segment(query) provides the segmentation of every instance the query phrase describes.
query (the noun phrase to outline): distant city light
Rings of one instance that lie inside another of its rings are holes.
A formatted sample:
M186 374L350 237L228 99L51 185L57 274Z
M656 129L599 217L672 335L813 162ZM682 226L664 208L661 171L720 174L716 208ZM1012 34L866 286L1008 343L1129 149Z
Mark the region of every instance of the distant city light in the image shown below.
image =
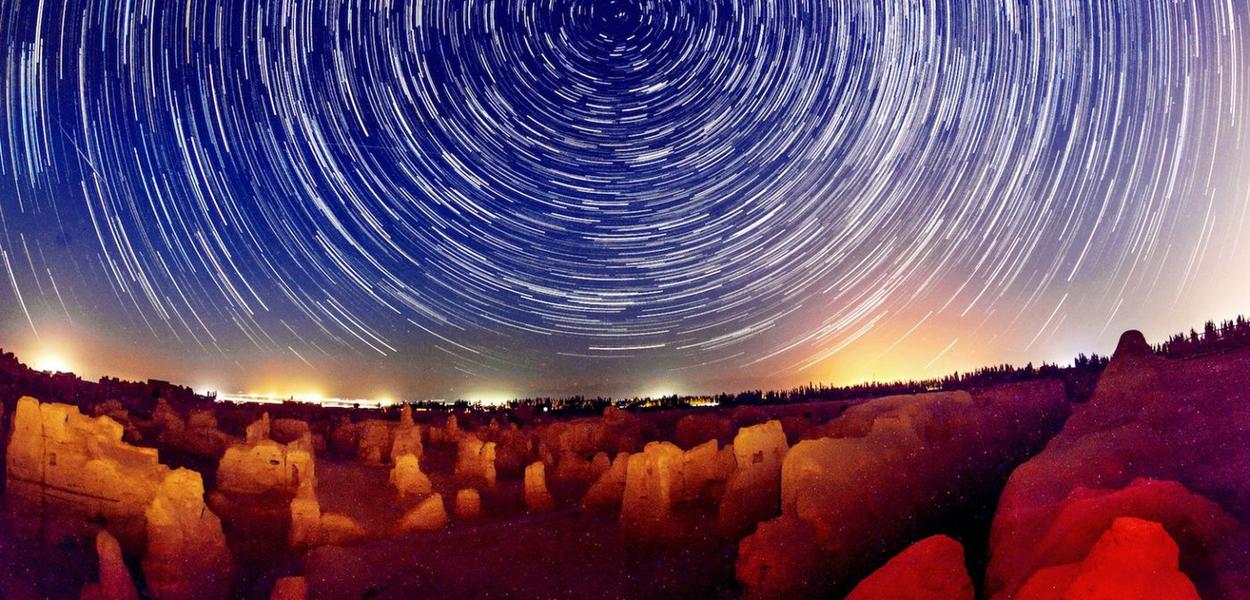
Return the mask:
M401 404L403 402L389 398L375 399L362 399L327 397L320 394L304 394L282 395L274 393L265 394L249 393L218 393L216 401L226 403L244 403L277 404L287 402L294 402L314 404L326 407L365 408L384 408Z
M515 394L504 392L479 392L467 395L465 399L471 402L486 406L495 405L503 405L517 398Z
M73 368L69 360L63 355L57 352L51 351L44 351L34 357L31 363L32 368L41 371L53 373L61 372L66 373L72 372Z

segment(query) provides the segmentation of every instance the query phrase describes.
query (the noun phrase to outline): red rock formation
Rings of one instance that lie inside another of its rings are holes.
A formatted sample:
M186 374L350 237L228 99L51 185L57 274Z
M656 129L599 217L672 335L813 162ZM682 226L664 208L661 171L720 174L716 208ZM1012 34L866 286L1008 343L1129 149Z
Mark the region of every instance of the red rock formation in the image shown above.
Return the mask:
M1015 596L1019 600L1198 600L1198 591L1178 566L1179 548L1159 523L1129 517L1120 517L1100 536L1083 561L1044 568L1034 573Z
M683 474L682 501L692 502L718 500L723 494L726 483L736 470L736 463L731 445L724 451L718 448L718 442L713 439L684 452L682 470Z
M1171 361L1151 355L1139 332L1125 334L1088 403L1078 407L1063 429L1040 454L1016 469L1001 497L991 536L991 561L987 575L987 591L996 598L1010 598L1038 569L1079 560L1114 517L1128 515L1159 521L1180 544L1180 562L1205 597L1250 598L1250 515L1250 409L1245 390L1250 390L1250 352L1242 351L1182 361Z
M833 574L828 567L828 559L813 528L801 519L783 517L762 522L752 534L740 541L735 566L736 578L746 586L746 597L763 598L804 598L825 596L834 584Z
M726 419L714 414L692 414L681 417L677 422L675 428L675 441L679 446L689 449L713 440L720 442L728 442L733 434Z
M859 583L845 600L974 600L974 587L966 569L963 548L960 543L946 536L939 535L927 538L911 546L893 558L870 576Z
M1047 432L1057 429L1068 407L1061 386L1056 380L999 387L972 395L960 392L881 398L852 407L824 429L835 436L800 442L788 451L781 469L781 523L767 522L740 544L737 577L752 597L778 597L829 593L844 588L889 555L883 554L929 532L936 523L1003 476L1008 468L1039 447ZM785 539L795 532L800 537Z
M307 581L304 577L296 576L284 577L277 580L268 600L306 600L308 596L308 586Z

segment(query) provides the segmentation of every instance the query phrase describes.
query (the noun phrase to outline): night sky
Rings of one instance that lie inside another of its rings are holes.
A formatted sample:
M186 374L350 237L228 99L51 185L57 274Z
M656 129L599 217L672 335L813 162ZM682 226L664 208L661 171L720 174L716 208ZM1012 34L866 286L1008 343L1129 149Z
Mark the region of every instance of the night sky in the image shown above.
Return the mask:
M30 362L58 361L84 374L166 378L202 389L371 397L498 399L515 395L686 393L933 375L997 362L1067 361L1078 352L1108 352L1122 329L1140 328L1153 338L1250 309L1250 7L1244 0L907 0L646 1L642 0L96 1L0 0L0 345Z

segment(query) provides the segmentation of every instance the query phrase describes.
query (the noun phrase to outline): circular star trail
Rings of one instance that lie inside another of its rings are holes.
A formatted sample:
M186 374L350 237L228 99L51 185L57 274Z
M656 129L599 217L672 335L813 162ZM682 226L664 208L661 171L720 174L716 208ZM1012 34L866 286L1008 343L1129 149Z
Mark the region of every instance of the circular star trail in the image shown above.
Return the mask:
M1061 333L1090 341L1148 297L1163 311L1244 252L1250 131L1250 11L1244 3L1204 0L1044 1L773 1L513 0L453 2L68 1L62 4L8 0L0 11L3 52L0 182L8 331L49 329L49 322L112 331L125 343L221 357L257 356L307 364L370 364L420 355L412 386L439 370L481 380L552 376L580 386L621 373L787 373L802 379L860 340L880 335L888 351L927 323L958 323L938 336L932 357L1009 332L999 347L1024 355Z

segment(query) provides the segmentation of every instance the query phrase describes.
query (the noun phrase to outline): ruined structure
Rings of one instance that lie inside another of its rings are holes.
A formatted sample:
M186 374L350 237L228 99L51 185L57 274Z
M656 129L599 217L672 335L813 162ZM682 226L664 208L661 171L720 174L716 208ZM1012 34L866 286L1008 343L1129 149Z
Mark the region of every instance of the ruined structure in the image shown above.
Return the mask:
M271 425L268 412L262 418L247 427L246 442L230 446L222 457L217 469L217 486L220 491L231 494L293 493L302 486L315 484L315 461L311 438L306 428L301 436L286 445L270 439Z
M8 506L18 522L36 530L44 530L44 519L79 524L95 519L102 520L130 552L142 550L146 522L144 514L170 470L158 462L156 449L134 447L122 442L123 428L109 417L88 418L70 405L40 402L24 396L18 402L12 421L12 430L6 454L6 489Z

